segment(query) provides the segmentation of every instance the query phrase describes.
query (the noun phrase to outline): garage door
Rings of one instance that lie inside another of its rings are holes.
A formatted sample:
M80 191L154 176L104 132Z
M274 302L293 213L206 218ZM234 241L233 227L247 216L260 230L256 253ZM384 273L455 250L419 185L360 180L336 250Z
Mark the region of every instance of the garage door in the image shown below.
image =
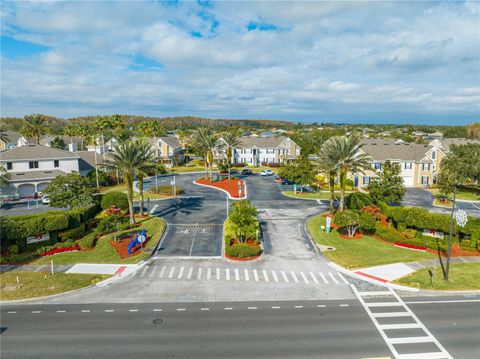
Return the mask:
M40 192L44 192L44 190L48 187L49 183L41 183L37 185L37 191Z
M412 187L414 186L413 181L413 176L406 176L408 177L403 177L404 183L405 186L408 187Z
M20 198L31 197L33 197L35 192L35 188L33 184L21 184L23 185L19 185L18 190Z

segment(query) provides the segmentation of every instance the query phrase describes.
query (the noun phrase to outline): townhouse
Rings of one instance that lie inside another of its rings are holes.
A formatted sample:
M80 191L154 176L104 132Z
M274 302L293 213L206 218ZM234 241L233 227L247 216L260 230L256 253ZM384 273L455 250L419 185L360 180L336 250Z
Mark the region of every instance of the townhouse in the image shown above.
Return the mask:
M232 162L237 163L245 163L250 166L257 166L275 163L276 164L280 164L287 160L295 160L300 154L300 147L288 137L265 138L259 137L239 137L239 144L234 150L232 156ZM215 157L217 160L224 159L226 155L226 150L224 149L215 153ZM219 142L225 144L224 140L220 137Z
M378 172L382 170L383 165L387 161L399 163L401 168L401 176L406 187L422 187L426 188L434 184L440 168L440 164L445 155L444 151L438 147L427 145L412 143L406 143L400 140L380 138L375 139L361 139L362 146L359 150L360 153L364 153L370 157L371 169L364 171L365 173L354 174L353 178L355 185L361 188L368 186L371 178L375 177Z
M475 144L480 145L480 140L473 139L459 138L436 138L429 142L429 145L437 148L441 150L445 153L447 154L450 152L452 144L453 145L458 145Z

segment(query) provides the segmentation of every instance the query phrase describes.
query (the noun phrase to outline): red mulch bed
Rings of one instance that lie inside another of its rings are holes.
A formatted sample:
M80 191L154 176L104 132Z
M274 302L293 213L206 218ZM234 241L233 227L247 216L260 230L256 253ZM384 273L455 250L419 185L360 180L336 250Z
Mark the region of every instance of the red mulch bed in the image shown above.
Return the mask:
M363 234L362 233L356 232L354 236L350 237L346 234L340 234L340 237L347 240L358 240L362 238L363 236Z
M239 180L229 179L225 179L215 182L213 182L209 179L202 178L196 180L195 183L210 186L210 187L222 189L228 192L232 198L240 198L238 195L238 184ZM242 182L242 189L244 189L245 182L242 180L239 181ZM242 195L244 195L243 191L242 190Z
M128 254L128 246L132 238L135 238L136 234L134 234L117 240L117 243L113 240L110 241L110 243L117 251L121 258L128 258L137 255L142 252L141 251L141 246L139 245L133 248L131 254ZM151 238L151 236L147 236L147 238L143 245L144 248Z

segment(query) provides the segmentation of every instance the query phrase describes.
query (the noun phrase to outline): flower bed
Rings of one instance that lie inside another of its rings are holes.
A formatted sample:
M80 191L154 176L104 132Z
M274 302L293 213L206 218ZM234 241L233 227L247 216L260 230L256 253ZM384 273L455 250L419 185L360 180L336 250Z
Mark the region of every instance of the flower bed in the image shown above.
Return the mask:
M244 192L246 188L245 181L242 180L226 179L214 182L209 179L203 178L195 180L194 183L200 185L214 188L219 189L228 193L230 198L237 199L244 198L246 197ZM239 196L238 183L240 182L242 186L242 197Z
M141 245L138 245L132 248L131 253L132 254L128 254L128 247L131 239L133 239L137 236L134 234L118 239L116 240L118 241L111 240L110 243L116 250L119 255L122 259L132 257L141 253L141 247L145 248L148 242L150 241L151 237L150 235L147 235L146 241Z
M394 244L395 246L404 248L414 250L422 251L426 251L427 249L426 247L422 246L409 244L398 242L394 242Z
M60 253L74 251L78 251L81 249L79 245L75 245L75 246L64 248L58 248L39 254L43 257L53 255Z

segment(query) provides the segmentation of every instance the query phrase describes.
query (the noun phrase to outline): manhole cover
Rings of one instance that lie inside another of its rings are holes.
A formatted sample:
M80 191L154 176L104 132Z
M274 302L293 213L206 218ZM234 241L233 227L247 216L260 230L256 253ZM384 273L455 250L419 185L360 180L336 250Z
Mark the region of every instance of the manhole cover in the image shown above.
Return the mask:
M154 325L159 325L163 323L163 319L157 318L158 319L154 319L153 322Z

